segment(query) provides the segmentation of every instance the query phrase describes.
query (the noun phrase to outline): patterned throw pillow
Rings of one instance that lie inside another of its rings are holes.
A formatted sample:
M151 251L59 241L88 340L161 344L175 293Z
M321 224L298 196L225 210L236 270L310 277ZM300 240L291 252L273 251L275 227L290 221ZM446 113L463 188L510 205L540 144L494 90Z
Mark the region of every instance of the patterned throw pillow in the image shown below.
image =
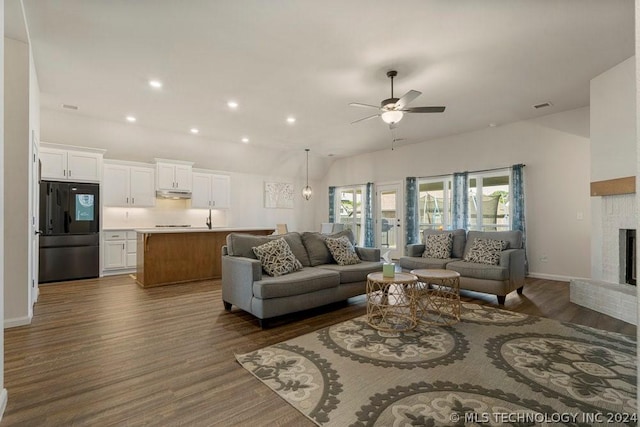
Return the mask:
M451 254L453 245L453 234L449 233L444 233L440 234L434 234L426 236L425 249L421 257L430 258L446 259L451 258Z
M472 246L463 261L493 265L498 265L500 258L500 252L507 248L507 242L502 240L476 238L474 241Z
M354 247L346 235L338 238L327 238L325 242L333 257L339 265L348 265L357 264L361 262L355 251Z
M275 277L283 275L302 269L303 267L299 260L294 255L284 238L280 238L259 246L251 248L261 263L263 270L269 275Z

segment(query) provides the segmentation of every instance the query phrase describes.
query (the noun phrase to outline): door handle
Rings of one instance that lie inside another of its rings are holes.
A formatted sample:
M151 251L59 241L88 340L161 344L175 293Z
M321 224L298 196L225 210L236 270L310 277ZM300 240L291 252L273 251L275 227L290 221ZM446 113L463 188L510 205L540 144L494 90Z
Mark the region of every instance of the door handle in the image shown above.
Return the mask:
M38 235L43 234L43 231L39 230L37 230L33 232L35 233L33 234Z

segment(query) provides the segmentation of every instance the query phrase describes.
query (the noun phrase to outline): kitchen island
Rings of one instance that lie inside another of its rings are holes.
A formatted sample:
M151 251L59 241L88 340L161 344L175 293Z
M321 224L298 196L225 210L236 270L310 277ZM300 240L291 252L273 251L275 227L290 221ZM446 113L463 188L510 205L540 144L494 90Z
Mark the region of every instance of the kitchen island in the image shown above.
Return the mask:
M174 284L207 279L219 279L221 275L221 247L226 244L226 236L232 232L247 233L257 235L269 235L274 232L274 228L215 227L211 229L205 228L158 228L136 229L137 235L137 265L136 282L144 288Z

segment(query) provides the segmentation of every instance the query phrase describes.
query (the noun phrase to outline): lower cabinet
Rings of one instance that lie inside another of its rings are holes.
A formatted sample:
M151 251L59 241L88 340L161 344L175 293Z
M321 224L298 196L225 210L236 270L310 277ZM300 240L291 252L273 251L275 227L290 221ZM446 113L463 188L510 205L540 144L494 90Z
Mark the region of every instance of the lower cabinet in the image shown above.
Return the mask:
M134 271L136 267L136 232L129 230L110 230L104 232L103 251L103 266L104 274L119 274Z

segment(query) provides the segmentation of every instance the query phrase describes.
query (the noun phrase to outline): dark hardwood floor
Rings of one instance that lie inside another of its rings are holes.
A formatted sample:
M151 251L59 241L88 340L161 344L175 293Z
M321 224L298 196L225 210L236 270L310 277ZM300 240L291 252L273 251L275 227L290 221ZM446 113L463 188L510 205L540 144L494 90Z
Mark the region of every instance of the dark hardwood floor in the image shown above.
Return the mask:
M253 316L234 308L230 314L222 309L220 281L208 281L146 289L139 288L128 275L41 286L32 325L5 330L5 383L10 399L0 426L137 425L177 426L282 425L314 425L236 363L233 354L247 352L297 336L365 313L365 297L354 298L345 303L294 315L273 324L269 329L261 330ZM633 335L637 332L634 326L570 303L568 283L533 279L528 279L522 296L514 292L507 297L505 307L511 310ZM494 296L465 292L462 300L497 306Z

